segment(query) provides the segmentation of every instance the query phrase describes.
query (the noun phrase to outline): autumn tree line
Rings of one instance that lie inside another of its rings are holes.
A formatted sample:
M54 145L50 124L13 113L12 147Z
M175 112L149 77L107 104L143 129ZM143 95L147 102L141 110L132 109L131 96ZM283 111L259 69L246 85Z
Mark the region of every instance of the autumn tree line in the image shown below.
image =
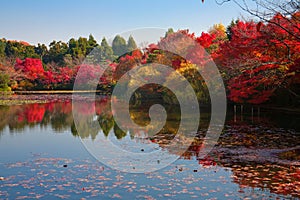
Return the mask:
M97 53L99 61L113 61L125 52L129 52L137 48L137 45L132 36L129 37L127 41L122 37L118 35L113 40L112 45L109 45L106 39L104 37L99 45L91 34L88 38L80 37L77 39L71 38L67 43L60 41L52 41L47 47L45 44L31 45L29 43L21 41L13 41L4 39L0 39L0 69L1 73L0 78L0 90L4 91L11 90L57 89L72 89L72 79L78 69L78 67L91 52L94 49Z
M117 35L110 46L104 37L99 45L92 35L87 38L81 37L77 39L72 38L67 43L52 41L49 46L43 44L33 45L23 42L0 39L0 90L34 90L57 89L72 89L76 75L80 67L84 67L83 85L88 84L99 71L99 65L109 65L109 70L101 79L99 83L99 89L106 90L113 87L121 76L134 67L146 65L155 61L163 64L170 65L177 71L185 75L187 79L193 82L192 86L196 88L197 95L204 99L209 97L202 92L205 88L200 76L196 80L192 62L169 54L160 50L160 46L166 43L176 43L184 35L201 45L211 56L219 69L225 84L229 102L245 104L260 104L264 103L299 106L300 96L300 12L298 11L286 16L276 12L268 21L253 21L237 20L233 21L226 27L221 24L216 24L207 32L203 32L198 36L186 30L179 30L175 32L170 28L157 44L151 44L143 50L137 48L134 38L130 36L127 40ZM202 54L196 49L187 49L187 57L193 59L200 59ZM91 65L82 65L83 60L92 60ZM98 55L93 57L92 50ZM164 81L172 81L171 78Z

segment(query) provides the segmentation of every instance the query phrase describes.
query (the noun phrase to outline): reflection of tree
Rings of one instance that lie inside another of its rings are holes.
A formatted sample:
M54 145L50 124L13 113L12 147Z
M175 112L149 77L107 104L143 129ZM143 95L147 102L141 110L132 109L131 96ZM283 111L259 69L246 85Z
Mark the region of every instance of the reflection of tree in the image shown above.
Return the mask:
M0 106L0 114L1 112L0 119L0 134L2 134L2 132L5 127L7 123L7 117L9 113L9 107L7 106Z
M86 138L90 138L93 140L95 139L100 130L99 131L99 127L98 122L93 120L93 116L91 115L80 115L76 116L76 128L73 123L71 126L71 130L73 135L77 135L81 137L80 138L84 139Z
M98 119L100 126L102 129L105 136L108 136L109 133L112 128L113 128L114 124L113 116L109 114L105 113L102 113L99 117Z
M115 122L114 125L114 129L113 127L114 133L117 139L121 139L127 135L126 131L125 133L122 129L121 130Z
M75 137L79 136L75 123L73 122L71 126L71 132L74 137Z
M69 128L72 123L72 116L71 112L72 110L72 106L70 102L48 102L50 103L38 104L39 103L21 105L1 106L0 112L0 116L3 116L3 121L1 118L0 126L0 130L3 130L7 125L11 132L18 132L22 131L26 127L32 128L38 125L42 127L47 127L45 126L51 125L54 130L59 131Z
M267 189L273 193L282 194L288 194L296 198L299 198L300 181L299 160L300 149L299 144L299 134L294 131L280 128L276 128L276 124L270 122L273 118L267 118L261 113L260 117L240 117L228 116L224 131L219 139L218 143L210 154L203 159L199 159L198 155L204 147L202 138L205 134L210 116L209 114L204 113L202 108L199 133L195 139L188 136L190 135L183 135L182 141L193 139L192 145L189 148L182 156L183 159L197 159L200 165L205 166L211 166L218 165L224 167L230 168L232 172L232 181L238 184L242 188L247 187ZM127 134L127 130L123 130L115 123L110 106L110 101L101 99L95 102L95 112L93 113L91 107L91 102L84 102L79 110L76 125L72 119L72 108L71 103L63 103L61 102L41 104L33 104L10 106L0 106L0 134L7 125L11 131L23 130L25 127L46 126L50 126L55 130L63 130L69 128L73 136L95 140L101 129L103 130L103 134L107 136L112 129L117 139L123 139ZM180 146L170 146L169 143L177 132L180 121L179 107L172 105L164 104L167 114L167 121L161 132L149 138L151 142L156 143L163 149L168 151L171 154L175 154ZM130 114L132 118L137 124L142 125L149 123L149 108L154 104L159 103L159 99L154 101L142 101L130 107ZM120 124L125 127L126 126L132 137L139 133L138 130L132 130L124 124ZM27 116L31 113L36 117ZM29 111L31 109L36 109L36 111ZM43 117L40 122L41 114Z

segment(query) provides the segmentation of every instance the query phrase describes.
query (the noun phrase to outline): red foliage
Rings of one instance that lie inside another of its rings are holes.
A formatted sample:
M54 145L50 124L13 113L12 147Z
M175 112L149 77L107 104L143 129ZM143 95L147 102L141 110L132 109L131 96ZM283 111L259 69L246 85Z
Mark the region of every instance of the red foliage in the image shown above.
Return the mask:
M229 95L229 99L237 103L244 103L259 104L268 101L277 88L289 87L289 84L298 79L299 72L300 46L300 42L281 28L272 23L264 24L263 23L245 22L239 21L236 25L231 28L232 36L231 40L221 45L220 50L214 55L218 65L222 66L222 70L226 72L227 83ZM271 20L281 25L288 30L300 35L299 28L297 32L292 26L288 26L287 19L278 13Z
M153 44L147 45L149 46L145 49L150 53L153 53L154 51L159 49L158 45L151 43Z
M93 81L94 81L100 77L100 73L103 73L104 69L101 66L97 65L94 66L90 65L84 64L77 67L78 71L80 68L80 73L77 73L77 75L76 80L78 84L87 84Z
M214 34L210 35L212 34L202 32L201 36L196 38L196 42L197 42L202 46L205 48L206 48L210 47L213 41L216 37Z
M42 76L44 72L44 69L42 63L40 59L32 58L25 58L24 60L16 59L15 69L17 70L21 70L26 76L29 80L34 80Z
M42 121L44 117L46 112L48 112L51 114L56 113L60 113L68 115L72 112L72 102L70 101L66 101L62 102L52 101L52 102L41 104L36 104L38 103L32 104L28 104L24 106L22 110L17 114L18 118L17 118L19 122L22 122L26 120L26 122L31 123L38 123ZM88 110L87 107L89 107L86 103L82 105L84 105L83 114Z

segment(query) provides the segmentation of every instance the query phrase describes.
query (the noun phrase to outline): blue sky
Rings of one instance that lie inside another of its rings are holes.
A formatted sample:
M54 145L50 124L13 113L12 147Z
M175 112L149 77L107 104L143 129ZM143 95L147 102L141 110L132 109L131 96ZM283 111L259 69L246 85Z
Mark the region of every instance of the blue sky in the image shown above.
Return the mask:
M247 15L232 3L227 3L220 6L213 0L206 0L204 4L199 0L2 0L0 3L1 12L0 13L0 38L4 38L12 40L21 40L26 41L32 44L43 43L48 44L53 40L57 41L61 40L66 42L72 37L78 38L80 36L88 37L91 33L99 42L103 36L110 38L119 33L133 29L147 27L157 27L166 29L171 27L175 30L182 29L188 29L198 35L203 31L207 31L213 24L222 23L227 26L232 19L236 19Z

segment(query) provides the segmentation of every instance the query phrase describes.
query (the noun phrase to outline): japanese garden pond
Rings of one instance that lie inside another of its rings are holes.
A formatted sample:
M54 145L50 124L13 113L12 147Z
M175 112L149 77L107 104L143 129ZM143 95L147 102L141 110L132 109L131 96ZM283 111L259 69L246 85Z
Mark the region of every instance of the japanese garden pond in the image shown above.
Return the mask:
M0 199L29 199L33 198L50 199L108 199L112 198L121 199L295 199L300 198L300 115L296 114L254 109L254 113L245 109L243 113L239 111L235 114L228 108L224 129L215 147L205 158L199 159L198 154L201 149L201 134L193 141L191 146L174 162L160 170L144 173L131 173L123 172L113 169L94 158L85 147L81 140L96 141L100 137L109 139L131 151L138 149L140 156L146 153L149 142L157 148L166 149L170 157L174 153L167 144L171 134L160 134L146 141L136 136L136 131L127 132L121 131L116 125L111 114L109 99L105 97L100 98L95 104L95 110L91 109L91 102L82 100L82 120L86 120L92 112L97 114L92 118L100 124L100 129L93 132L75 125L72 112L72 100L68 97L55 99L51 98L45 102L38 102L20 105L4 105L0 107ZM147 121L147 105L144 109L132 107L131 113L140 125ZM169 118L167 129L170 133L179 125L174 116ZM209 116L204 110L201 114L202 124L198 131L205 130Z

